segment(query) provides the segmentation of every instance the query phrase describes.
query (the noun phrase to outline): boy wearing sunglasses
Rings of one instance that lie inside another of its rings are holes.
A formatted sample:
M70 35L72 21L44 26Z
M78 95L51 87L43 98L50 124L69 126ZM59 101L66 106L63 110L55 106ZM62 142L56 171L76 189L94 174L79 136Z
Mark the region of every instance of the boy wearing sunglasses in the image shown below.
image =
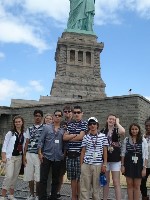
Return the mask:
M76 200L78 199L79 189L80 171L81 173L80 164L80 157L82 140L84 136L87 131L87 122L83 121L82 119L83 115L82 108L79 106L75 106L73 112L74 119L75 121L71 123L68 124L67 130L64 135L63 137L64 141L68 141L68 145L66 162L67 172L67 177L70 181L71 179L72 200Z
M94 117L92 117L88 119L88 125L89 131L84 137L82 141L82 148L80 162L81 160L81 169L80 190L80 200L89 199L90 199L90 193L92 188L92 199L95 200L100 200L100 191L99 178L100 172L106 173L107 161L107 151L108 141L106 135L97 131L99 126L98 120Z

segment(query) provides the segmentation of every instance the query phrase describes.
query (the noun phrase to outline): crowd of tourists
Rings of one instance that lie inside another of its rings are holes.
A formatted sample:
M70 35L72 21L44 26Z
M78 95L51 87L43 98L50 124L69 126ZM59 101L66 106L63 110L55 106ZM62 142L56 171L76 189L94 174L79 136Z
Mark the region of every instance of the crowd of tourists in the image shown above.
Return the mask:
M61 198L61 187L63 183L64 175L67 174L67 178L71 183L71 200L89 200L91 196L93 200L107 200L109 194L110 172L112 179L116 200L122 200L121 193L120 172L126 177L128 200L139 200L141 195L143 200L149 200L146 187L147 179L150 173L150 158L149 154L150 146L150 118L146 119L145 124L145 133L143 134L138 123L132 123L126 133L124 127L120 124L119 119L113 114L108 114L105 127L99 127L98 119L93 116L86 120L83 120L83 112L82 107L77 105L73 107L67 105L61 110L57 110L52 114L47 113L44 117L42 110L35 110L33 114L34 120L34 124L25 130L23 117L18 115L13 118L13 128L6 134L2 149L2 161L5 163L6 171L2 186L2 192L0 200L10 199L11 200L16 200L14 194L14 190L19 174L23 172L23 180L28 182L30 194L26 200L44 200L48 199L55 200ZM105 174L107 182L103 188L100 187L99 177L101 173ZM120 137L124 137L123 141ZM103 190L101 197L101 190Z

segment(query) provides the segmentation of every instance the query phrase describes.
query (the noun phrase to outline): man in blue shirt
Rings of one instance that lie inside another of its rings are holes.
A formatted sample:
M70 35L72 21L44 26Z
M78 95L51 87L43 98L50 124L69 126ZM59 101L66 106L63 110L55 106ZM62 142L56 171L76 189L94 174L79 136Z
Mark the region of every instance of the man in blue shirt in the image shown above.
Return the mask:
M53 124L45 125L41 136L39 140L38 146L38 150L39 158L41 162L40 175L40 191L39 200L46 200L47 196L46 187L47 189L47 181L50 168L51 166L52 168L52 181L51 196L51 200L56 200L57 198L57 192L59 183L60 175L60 170L61 162L64 158L63 151L62 152L63 146L63 139L64 129L60 128L60 124L62 116L62 111L58 110L57 109L54 113L53 120Z

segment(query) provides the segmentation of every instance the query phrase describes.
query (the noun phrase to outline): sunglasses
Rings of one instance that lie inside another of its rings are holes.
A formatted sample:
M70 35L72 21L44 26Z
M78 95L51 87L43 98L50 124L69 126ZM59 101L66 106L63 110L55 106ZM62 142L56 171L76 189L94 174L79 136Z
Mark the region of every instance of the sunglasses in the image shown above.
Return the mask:
M74 114L81 114L81 111L76 111L78 112L74 112Z
M40 115L34 115L34 117L43 117Z
M91 122L87 124L89 125L89 126L98 124L95 122Z
M62 115L61 115L57 114L59 115L55 114L55 117L62 117Z
M67 113L71 113L73 111L69 110L65 110L62 112Z

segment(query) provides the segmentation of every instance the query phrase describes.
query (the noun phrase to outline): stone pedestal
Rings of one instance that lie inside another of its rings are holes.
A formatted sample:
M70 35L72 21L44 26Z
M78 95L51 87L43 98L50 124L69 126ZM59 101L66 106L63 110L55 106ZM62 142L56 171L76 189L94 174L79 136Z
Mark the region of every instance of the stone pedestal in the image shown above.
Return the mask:
M56 63L56 69L55 78L53 82L50 94L52 98L53 97L83 99L89 99L97 97L102 97L102 98L106 96L105 91L105 86L106 86L101 77L100 70L100 53L102 52L104 45L103 43L98 43L96 35L91 35L75 33L64 32L58 40L55 57Z

